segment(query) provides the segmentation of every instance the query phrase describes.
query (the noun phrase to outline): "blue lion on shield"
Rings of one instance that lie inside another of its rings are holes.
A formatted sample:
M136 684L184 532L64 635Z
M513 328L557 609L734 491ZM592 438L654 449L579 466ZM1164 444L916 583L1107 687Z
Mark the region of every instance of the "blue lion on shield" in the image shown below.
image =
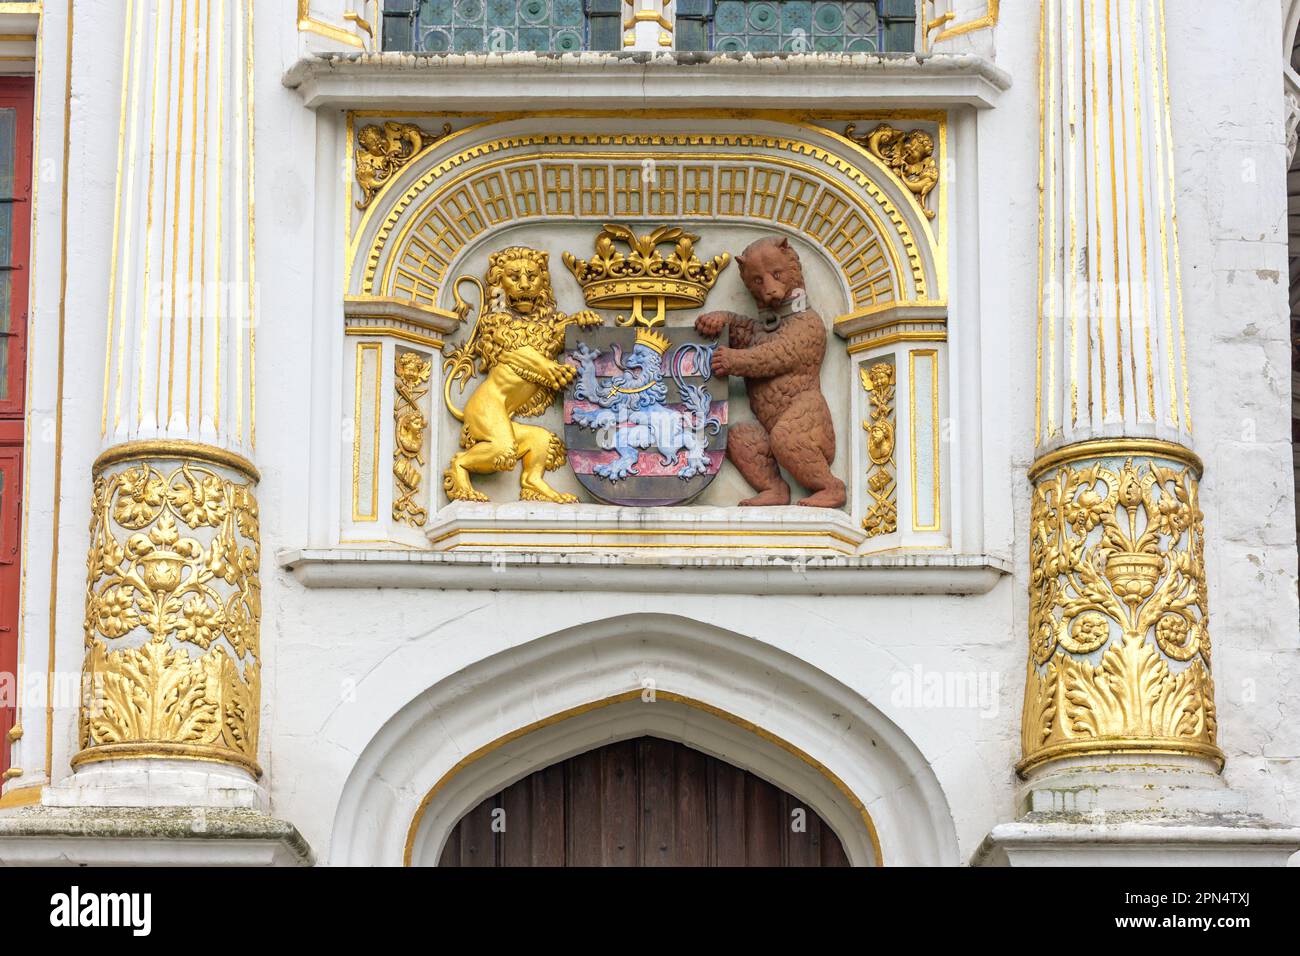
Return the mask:
M704 382L710 380L713 345L683 343L664 359L670 342L654 330L638 330L632 352L624 359L619 345L613 345L614 364L620 373L604 379L597 377L595 364L601 353L580 342L573 353L579 371L573 386L573 397L600 406L595 409L574 411L573 422L578 426L612 434L616 460L595 467L592 471L613 483L638 474L636 466L641 449L657 448L664 466L674 463L685 450L685 460L673 473L684 481L707 472L707 452L710 437L720 432L722 421L711 414L712 398L707 387L686 382L687 360L693 360L694 368ZM683 408L667 407L668 387L666 375L676 384Z

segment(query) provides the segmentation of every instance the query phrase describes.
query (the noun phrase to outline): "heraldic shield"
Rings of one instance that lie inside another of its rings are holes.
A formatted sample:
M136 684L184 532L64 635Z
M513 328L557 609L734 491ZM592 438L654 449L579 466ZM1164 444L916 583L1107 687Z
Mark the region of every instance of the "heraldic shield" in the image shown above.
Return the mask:
M611 504L646 507L683 504L698 496L718 472L725 455L727 427L727 377L712 374L712 355L723 340L706 339L690 328L613 328L581 329L570 326L566 331L566 362L579 370L563 403L568 461L582 484L594 497Z

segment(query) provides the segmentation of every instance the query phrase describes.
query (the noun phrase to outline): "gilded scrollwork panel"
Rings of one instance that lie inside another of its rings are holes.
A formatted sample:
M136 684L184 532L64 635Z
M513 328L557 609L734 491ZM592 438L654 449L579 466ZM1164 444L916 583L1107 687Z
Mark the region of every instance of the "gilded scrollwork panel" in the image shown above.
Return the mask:
M1172 455L1168 458L1135 456L1059 461L1036 475L1031 519L1030 654L1024 709L1021 772L1056 756L1129 750L1193 753L1223 762L1217 744L1204 552L1203 515L1199 506L1197 465Z
M362 199L356 201L356 208L364 210L388 181L394 177L421 150L451 133L451 125L446 123L438 133L431 134L413 124L388 121L381 124L369 124L362 127L357 132L354 156L356 182L363 194Z
M253 476L225 464L192 455L188 449L184 456L141 455L97 468L92 494L85 623L86 652L78 754L73 765L109 757L141 755L195 757L234 763L255 773L260 699L260 530Z
M898 180L913 194L927 217L934 220L936 213L928 199L940 180L934 137L922 128L904 131L883 122L864 134L857 134L855 124L849 124L844 131L844 135L866 148L869 153L884 163Z
M896 420L895 394L896 386L896 369L892 361L877 361L859 368L862 386L868 392L870 407L869 417L862 422L867 435L866 446L870 465L867 472L868 501L863 526L869 537L894 533L897 529L897 465L895 456Z
M432 371L432 360L415 351L398 349L395 362L394 433L394 457L393 466L394 484L392 514L393 519L415 527L422 527L427 522L427 490L424 484L429 424L427 402Z

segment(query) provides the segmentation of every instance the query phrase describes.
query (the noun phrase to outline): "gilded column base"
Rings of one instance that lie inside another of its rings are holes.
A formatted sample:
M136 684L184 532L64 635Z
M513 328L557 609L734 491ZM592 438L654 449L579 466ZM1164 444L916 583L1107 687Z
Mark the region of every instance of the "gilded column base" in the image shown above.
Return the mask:
M250 462L228 451L187 441L148 441L122 445L105 452L94 464L85 626L86 651L79 728L81 751L71 760L74 768L105 760L154 759L211 761L234 766L257 778L262 773L256 763L260 694L260 536L255 488L259 475Z
M1199 507L1198 484L1202 469L1199 459L1183 446L1153 440L1118 439L1078 443L1042 457L1028 473L1035 490L1031 515L1030 650L1022 724L1022 758L1016 769L1022 775L1051 762L1081 755L1185 755L1203 759L1221 771L1224 759L1217 742L1204 557L1203 515Z

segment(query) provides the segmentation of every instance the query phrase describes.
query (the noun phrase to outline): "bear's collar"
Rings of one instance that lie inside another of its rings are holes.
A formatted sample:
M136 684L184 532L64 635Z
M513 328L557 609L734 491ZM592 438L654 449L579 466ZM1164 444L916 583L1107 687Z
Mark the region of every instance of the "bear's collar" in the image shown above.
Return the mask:
M800 289L794 291L790 297L775 308L771 309L759 309L759 316L763 324L764 330L768 332L775 331L782 321L805 310L806 306L806 293Z

